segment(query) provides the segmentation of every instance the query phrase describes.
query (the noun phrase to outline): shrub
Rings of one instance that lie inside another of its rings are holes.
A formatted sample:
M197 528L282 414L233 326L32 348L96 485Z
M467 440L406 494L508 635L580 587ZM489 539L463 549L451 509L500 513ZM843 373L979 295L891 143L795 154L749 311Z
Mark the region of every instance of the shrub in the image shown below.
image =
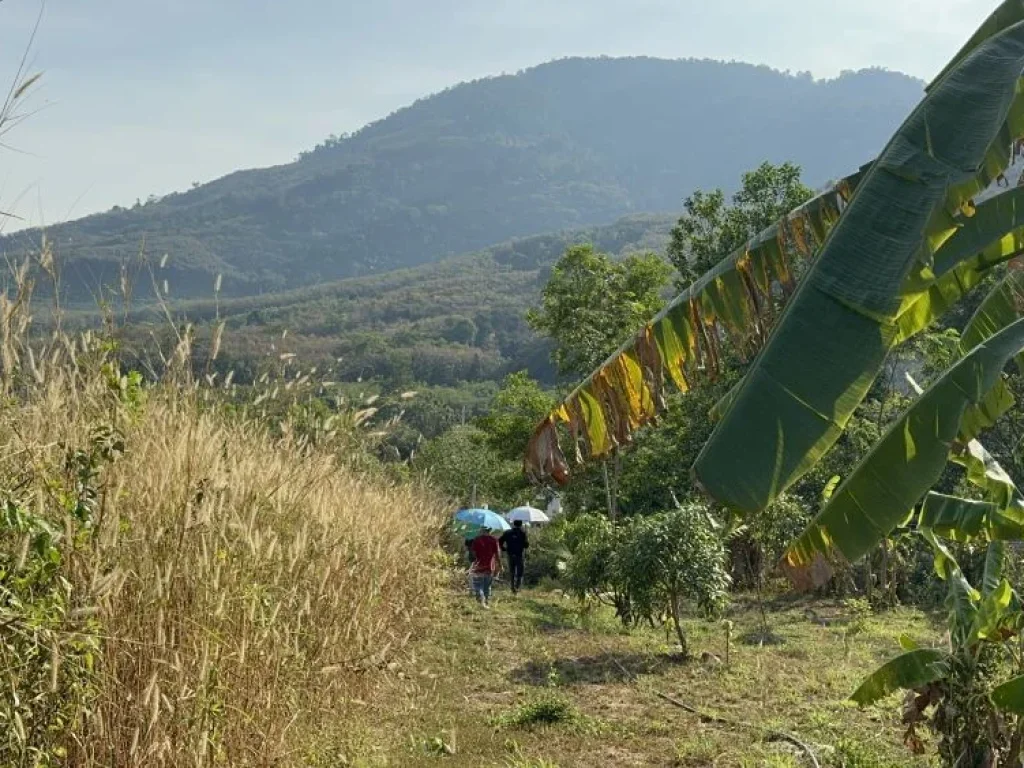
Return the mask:
M692 602L703 615L712 616L722 609L727 599L730 580L725 565L726 561L724 545L717 525L706 506L699 503L688 503L668 512L632 520L615 555L616 566L626 587L632 608L638 615L650 617L667 613L671 619L684 656L688 655L688 647L682 623L683 602Z

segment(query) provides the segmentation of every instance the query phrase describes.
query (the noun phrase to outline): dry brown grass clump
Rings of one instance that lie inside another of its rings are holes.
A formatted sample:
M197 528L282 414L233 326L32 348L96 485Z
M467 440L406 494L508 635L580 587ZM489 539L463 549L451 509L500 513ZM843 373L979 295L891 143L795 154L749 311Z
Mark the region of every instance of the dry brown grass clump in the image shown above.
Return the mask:
M21 721L21 730L0 744L0 763L30 766L32 748L54 744L52 754L77 766L343 765L352 701L372 700L383 666L427 625L439 572L429 565L444 509L428 492L352 468L328 443L316 446L289 433L274 439L262 425L228 415L195 386L166 384L145 388L121 375L96 342L62 342L59 363L22 353L22 380L33 381L0 410L0 492L4 501L50 523L61 553L58 619L32 620L28 607L3 601L4 576L0 580L0 654L26 656L44 679L35 711L23 701L19 718L9 696L34 683L13 673L5 684L6 716ZM0 551L7 550L9 569L28 568L35 535L0 523ZM71 714L55 715L43 705L49 696L79 703Z

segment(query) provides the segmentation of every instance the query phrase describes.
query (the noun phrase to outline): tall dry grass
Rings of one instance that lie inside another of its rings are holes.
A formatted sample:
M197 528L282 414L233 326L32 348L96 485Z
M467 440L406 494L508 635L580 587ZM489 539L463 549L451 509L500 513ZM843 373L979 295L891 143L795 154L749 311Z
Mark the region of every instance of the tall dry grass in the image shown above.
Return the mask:
M0 611L0 643L4 632L36 632L42 649L37 659L51 677L48 695L62 695L70 650L85 637L96 643L85 664L89 680L74 688L83 706L55 737L59 762L77 766L339 765L348 753L353 713L375 698L389 661L429 625L440 574L430 563L444 512L440 501L421 488L393 482L347 461L337 448L351 440L312 442L287 429L276 438L257 420L224 413L216 398L170 364L168 381L139 388L118 370L107 339L87 336L74 340L56 334L34 349L25 333L25 309L17 289L0 298L5 403L0 408L0 497L44 517L60 534L61 576L66 582L67 609L53 632L40 634L13 610ZM32 765L30 728L21 753L0 758L4 764ZM68 511L76 499L86 499L90 512L81 519ZM75 469L74 455L92 457L94 470ZM9 535L0 546L20 546ZM26 558L11 556L16 569Z

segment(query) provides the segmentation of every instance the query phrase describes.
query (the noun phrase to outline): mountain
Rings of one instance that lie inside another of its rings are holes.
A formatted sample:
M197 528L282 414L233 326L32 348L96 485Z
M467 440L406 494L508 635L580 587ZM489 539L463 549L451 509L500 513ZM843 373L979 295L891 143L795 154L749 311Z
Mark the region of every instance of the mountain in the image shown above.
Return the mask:
M812 185L841 174L872 158L922 94L922 83L902 74L868 69L823 82L746 64L698 60L616 59L562 59L515 74L462 84L415 103L347 137L333 137L288 165L235 173L197 188L53 227L48 232L75 298L84 298L100 284L116 283L121 262L135 258L143 247L154 262L168 253L169 284L176 296L209 296L216 274L222 274L224 295L253 295L417 265L533 233L600 224L634 212L678 210L682 199L695 188L717 187L766 160L799 162ZM0 243L9 255L39 240L35 232L12 234Z

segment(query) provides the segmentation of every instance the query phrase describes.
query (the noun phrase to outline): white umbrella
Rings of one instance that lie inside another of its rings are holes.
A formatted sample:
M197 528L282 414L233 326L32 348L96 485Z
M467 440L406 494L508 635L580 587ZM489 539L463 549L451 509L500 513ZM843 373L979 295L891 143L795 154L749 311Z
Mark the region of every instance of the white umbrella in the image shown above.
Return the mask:
M545 523L550 522L550 518L542 511L532 507L525 506L523 507L518 507L512 510L505 516L510 522L521 521L525 523Z

